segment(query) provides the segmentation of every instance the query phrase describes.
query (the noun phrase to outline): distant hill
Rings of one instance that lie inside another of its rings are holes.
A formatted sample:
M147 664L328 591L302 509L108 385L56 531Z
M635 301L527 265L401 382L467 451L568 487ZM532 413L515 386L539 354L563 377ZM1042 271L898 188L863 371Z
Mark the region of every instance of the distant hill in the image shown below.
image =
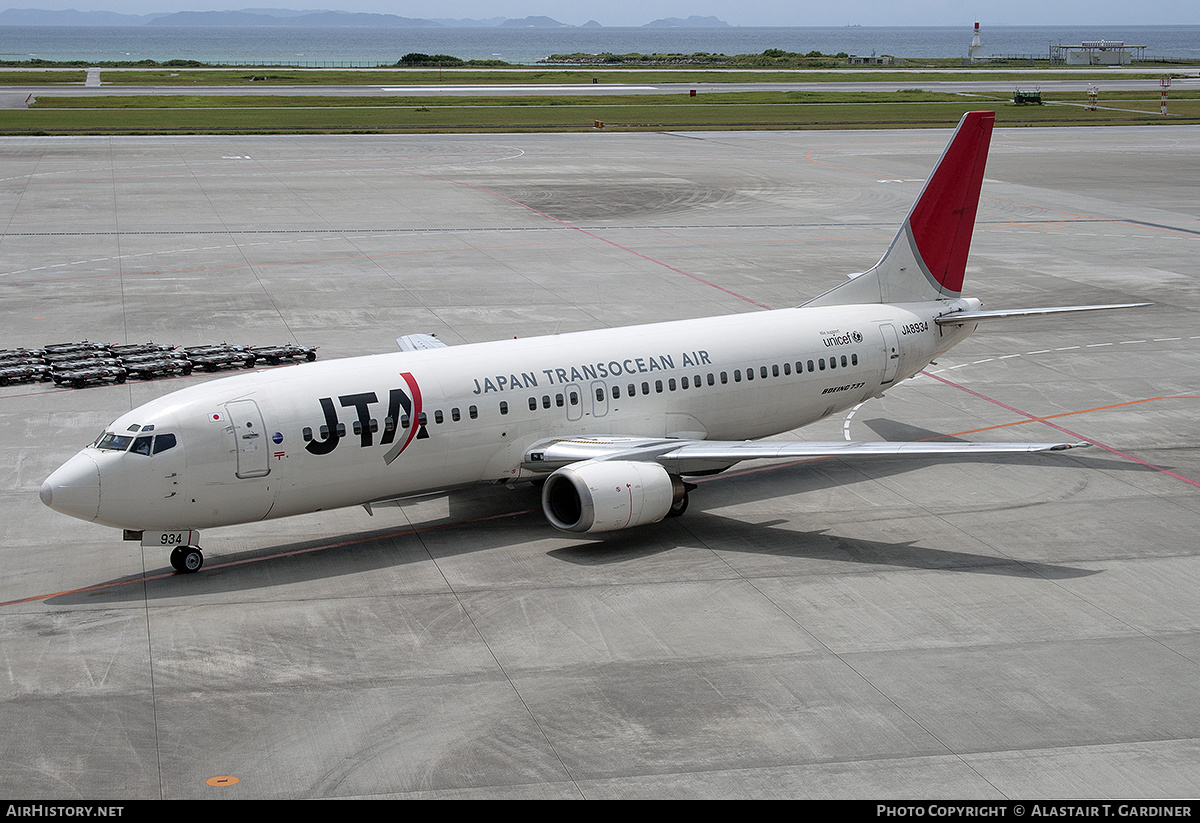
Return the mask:
M19 26L132 26L195 27L234 27L243 28L287 26L321 28L362 27L381 28L469 27L546 28L576 28L545 16L530 16L519 19L499 17L484 19L437 19L409 18L391 14L357 13L323 10L296 10L272 8L219 11L192 11L139 15L102 11L11 9L0 11L0 25ZM714 17L693 16L686 18L665 18L648 23L645 27L676 27L695 28L726 27L730 25ZM580 28L601 27L596 21L590 20Z
M713 16L700 16L692 15L685 19L675 17L659 19L646 24L645 27L668 27L691 28L708 28L729 27L729 24Z
M0 25L25 26L139 26L161 15L157 14L143 15L133 15L102 11L85 12L73 10L9 9L0 12Z
M214 11L210 12L179 12L163 15L149 21L144 25L180 27L256 27L273 26L334 28L345 27L440 27L439 23L423 19L409 18L386 14L325 11L310 12L291 16L285 16L244 11Z
M462 19L434 18L431 21L447 27L498 27L508 18L500 17L493 18L479 19L466 18Z
M520 19L506 19L499 26L511 28L516 27L557 28L569 27L568 25L548 17L542 16L530 16Z

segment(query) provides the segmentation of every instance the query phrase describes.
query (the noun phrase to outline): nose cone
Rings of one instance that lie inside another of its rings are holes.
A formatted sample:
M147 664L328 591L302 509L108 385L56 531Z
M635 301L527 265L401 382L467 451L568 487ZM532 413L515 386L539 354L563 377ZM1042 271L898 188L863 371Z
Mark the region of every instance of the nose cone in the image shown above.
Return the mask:
M44 504L58 512L88 521L94 521L98 515L100 496L100 482L98 465L87 453L80 452L49 476L43 483L40 490L40 496Z

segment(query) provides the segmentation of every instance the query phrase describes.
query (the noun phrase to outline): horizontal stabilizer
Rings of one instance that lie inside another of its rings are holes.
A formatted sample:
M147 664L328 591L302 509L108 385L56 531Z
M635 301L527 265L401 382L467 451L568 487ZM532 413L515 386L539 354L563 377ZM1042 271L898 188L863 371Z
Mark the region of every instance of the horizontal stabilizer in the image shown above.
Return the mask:
M447 344L438 339L435 334L429 333L417 333L402 336L396 339L396 342L401 351L411 352L425 350L447 347Z
M935 318L935 322L940 325L955 325L982 320L1067 313L1145 307L1153 303L1131 303L1129 304L1115 304L1017 309L966 311L949 313Z

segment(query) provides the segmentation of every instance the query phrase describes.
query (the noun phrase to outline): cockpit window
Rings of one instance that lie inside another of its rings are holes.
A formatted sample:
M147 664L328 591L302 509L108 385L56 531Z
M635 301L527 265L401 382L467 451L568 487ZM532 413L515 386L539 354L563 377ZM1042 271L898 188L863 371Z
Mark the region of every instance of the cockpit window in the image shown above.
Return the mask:
M168 433L153 435L143 435L134 437L104 432L92 446L99 449L118 451L129 451L133 453L148 456L174 448L177 444L177 439L174 434Z
M166 433L168 434L160 434L156 436L153 448L153 453L157 454L174 447L177 443L175 434Z
M133 438L125 435L118 435L106 432L95 442L95 447L99 449L121 451L127 450Z

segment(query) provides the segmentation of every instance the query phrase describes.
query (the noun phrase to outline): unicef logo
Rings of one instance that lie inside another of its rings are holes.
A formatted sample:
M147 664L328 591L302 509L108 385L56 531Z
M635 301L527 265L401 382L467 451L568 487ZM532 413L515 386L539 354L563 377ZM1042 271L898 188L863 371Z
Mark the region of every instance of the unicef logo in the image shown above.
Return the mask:
M860 332L856 331L852 333L852 337L855 343L862 343L864 339L863 335Z

